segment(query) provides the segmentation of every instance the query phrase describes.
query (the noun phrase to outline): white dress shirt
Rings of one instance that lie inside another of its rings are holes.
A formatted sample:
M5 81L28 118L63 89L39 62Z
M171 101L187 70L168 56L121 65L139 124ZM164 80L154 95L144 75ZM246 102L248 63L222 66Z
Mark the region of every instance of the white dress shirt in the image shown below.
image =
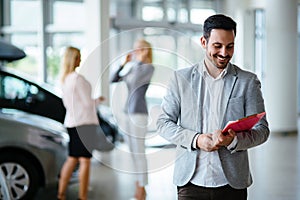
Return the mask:
M212 133L216 130L221 128L221 122L220 116L223 116L224 110L221 110L221 106L220 106L224 84L223 78L227 72L227 68L223 70L221 74L218 77L214 78L209 74L206 67L204 65L202 75L203 73L204 83L203 85L204 89L204 98L202 110L203 110L202 116L203 122L202 121L203 126L202 133ZM221 164L218 153L218 151L208 152L201 150L199 150L196 169L193 177L191 181L193 184L205 187L217 187L225 185L228 183L225 177Z

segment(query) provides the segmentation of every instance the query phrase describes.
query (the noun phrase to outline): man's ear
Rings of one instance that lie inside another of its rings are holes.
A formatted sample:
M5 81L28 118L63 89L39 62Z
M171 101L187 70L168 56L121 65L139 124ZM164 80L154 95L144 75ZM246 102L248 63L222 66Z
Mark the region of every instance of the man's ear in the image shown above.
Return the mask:
M207 44L207 41L204 37L203 35L200 39L201 46L204 48L206 48Z

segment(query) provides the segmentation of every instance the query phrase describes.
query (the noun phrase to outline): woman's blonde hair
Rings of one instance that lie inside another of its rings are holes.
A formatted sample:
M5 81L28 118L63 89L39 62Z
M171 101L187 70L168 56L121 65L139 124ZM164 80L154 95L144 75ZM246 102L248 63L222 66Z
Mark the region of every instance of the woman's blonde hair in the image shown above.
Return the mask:
M68 74L76 70L74 69L79 66L75 66L76 64L77 59L80 59L77 57L80 57L80 50L77 48L70 46L68 47L66 47L65 52L63 57L62 66L62 71L61 82L64 82L65 79Z
M150 43L144 39L140 39L136 41L134 45L134 48L137 49L141 48L142 49L146 49L148 50L147 54L147 58L149 63L152 63L152 47Z

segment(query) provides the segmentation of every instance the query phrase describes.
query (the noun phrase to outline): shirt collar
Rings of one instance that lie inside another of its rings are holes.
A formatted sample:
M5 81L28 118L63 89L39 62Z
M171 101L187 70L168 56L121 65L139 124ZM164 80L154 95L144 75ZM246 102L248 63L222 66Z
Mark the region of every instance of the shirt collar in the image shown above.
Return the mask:
M204 62L204 59L202 63L202 67L203 65L202 69L202 73L205 77L210 76L211 78L211 76L208 72L207 68ZM219 75L216 79L218 79L222 78L226 75L228 71L228 68L229 62L226 67Z

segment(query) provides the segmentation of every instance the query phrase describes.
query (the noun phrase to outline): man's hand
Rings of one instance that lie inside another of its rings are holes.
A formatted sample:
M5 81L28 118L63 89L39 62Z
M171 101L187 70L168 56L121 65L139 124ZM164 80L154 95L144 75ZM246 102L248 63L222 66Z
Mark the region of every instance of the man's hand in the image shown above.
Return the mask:
M203 133L205 134L200 134L198 138L197 139L197 147L205 151L212 152L210 151L214 151L218 149L219 149L219 147L213 144L216 142L213 139L213 134L209 133Z
M205 151L211 152L212 151L218 150L221 147L230 145L234 138L236 134L233 130L229 129L228 133L226 136L222 134L222 130L217 130L213 133L208 133L200 134L198 138L197 139L197 147Z
M222 134L222 130L216 130L213 134L214 145L219 147L224 146L226 146L230 145L234 138L236 134L232 129L229 129L229 130L227 135Z

